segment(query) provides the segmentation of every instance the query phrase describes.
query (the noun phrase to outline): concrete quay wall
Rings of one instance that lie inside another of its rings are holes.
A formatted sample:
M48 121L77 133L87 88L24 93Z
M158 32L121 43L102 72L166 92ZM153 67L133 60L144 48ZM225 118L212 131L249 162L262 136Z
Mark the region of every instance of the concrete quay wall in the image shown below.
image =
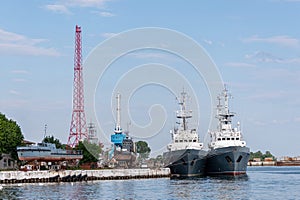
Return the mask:
M20 171L6 171L0 172L0 184L23 183L48 182L73 182L78 181L99 180L132 179L151 178L155 178L170 177L170 168L161 168L159 169L115 169L93 170L75 170L53 171L26 171L28 172Z

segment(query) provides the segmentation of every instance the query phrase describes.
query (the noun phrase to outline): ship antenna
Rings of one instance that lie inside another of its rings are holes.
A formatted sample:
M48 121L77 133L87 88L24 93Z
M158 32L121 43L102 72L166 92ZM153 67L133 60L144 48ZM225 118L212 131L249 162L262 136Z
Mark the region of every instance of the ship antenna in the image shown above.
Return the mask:
M185 119L190 118L192 118L191 113L186 110L186 97L187 93L183 90L183 92L181 92L181 97L179 101L179 104L181 108L180 107L180 111L177 111L177 118L183 119L182 120L182 124L183 130L187 130L187 120Z
M217 98L218 102L217 109L217 116L216 117L219 121L218 127L221 131L221 115L220 117L222 110L221 97L220 94Z
M42 138L45 138L47 133L47 124L45 124L44 131L44 137Z

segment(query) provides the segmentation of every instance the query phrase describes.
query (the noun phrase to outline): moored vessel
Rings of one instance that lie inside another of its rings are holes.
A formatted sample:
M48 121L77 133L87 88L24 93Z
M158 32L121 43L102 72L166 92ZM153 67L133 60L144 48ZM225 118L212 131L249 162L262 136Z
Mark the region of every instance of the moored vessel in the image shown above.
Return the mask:
M238 123L236 128L232 128L232 117L234 117L235 113L229 111L229 95L227 89L225 88L222 94L218 98L217 114L218 124L217 130L209 132L211 138L211 142L209 146L210 149L207 156L207 162L206 171L208 175L235 175L246 174L247 166L250 154L250 149L246 146L246 142L243 140L239 122Z
M199 143L199 137L196 129L189 129L187 123L187 119L192 118L192 111L186 109L186 92L183 91L181 94L181 99L179 100L180 110L176 114L177 119L179 119L179 126L170 131L172 138L172 142L169 144L167 146L168 151L163 153L163 159L165 167L169 167L171 172L171 177L187 177L200 176L204 175L205 171L205 165L206 161L205 158L207 151L203 150L203 143Z
M81 151L73 150L57 149L55 145L56 144L42 142L37 144L38 145L22 146L17 147L17 152L18 156L21 161L60 161L75 160L79 160L83 158L82 152Z

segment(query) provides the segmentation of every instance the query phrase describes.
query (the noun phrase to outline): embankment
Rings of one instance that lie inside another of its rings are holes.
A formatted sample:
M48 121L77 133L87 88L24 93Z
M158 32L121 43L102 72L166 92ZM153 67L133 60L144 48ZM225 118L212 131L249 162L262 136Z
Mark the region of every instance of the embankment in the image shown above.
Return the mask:
M0 184L26 183L52 182L74 182L78 181L101 180L109 180L132 179L157 178L170 177L170 172L169 168L161 168L159 169L116 169L94 170L75 170L53 171L26 171L28 172L20 171L6 171L0 172Z

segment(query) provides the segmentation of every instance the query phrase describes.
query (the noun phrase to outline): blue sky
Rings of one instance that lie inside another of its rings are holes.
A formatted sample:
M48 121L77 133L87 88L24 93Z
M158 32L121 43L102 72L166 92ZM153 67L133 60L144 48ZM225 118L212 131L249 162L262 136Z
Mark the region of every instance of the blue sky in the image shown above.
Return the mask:
M26 139L38 142L43 138L44 125L48 124L48 134L53 135L66 143L71 120L72 102L74 41L74 31L76 23L82 27L83 60L85 60L92 49L111 36L130 29L146 27L158 27L171 29L182 33L192 38L202 46L214 61L233 96L232 108L237 114L235 121L240 121L246 142L252 151L264 151L269 150L278 157L286 155L294 156L299 155L300 127L300 30L297 22L300 17L300 1L294 0L218 1L179 1L97 0L17 1L5 1L0 8L0 82L1 86L0 111L18 122ZM136 123L146 124L149 120L147 111L150 106L157 103L163 104L168 115L164 133L158 134L159 138L153 138L148 141L152 149L161 149L171 140L167 130L175 123L173 113L177 106L172 94L160 87L150 86L136 93L130 105ZM163 52L142 51L127 57L114 64L116 68L111 68L112 72L128 71L131 66L151 62L158 62L174 66L190 80L193 88L197 85L197 95L200 100L200 118L199 135L203 141L208 128L203 124L207 123L205 106L209 102L202 79L195 77L194 72L178 67L186 65L173 56ZM113 117L108 113L111 107L111 95L110 90L118 79L108 74L97 93L97 111L99 120L104 122L106 134L114 129ZM118 71L119 65L126 66ZM103 91L106 96L99 95ZM125 119L122 126L126 126Z

